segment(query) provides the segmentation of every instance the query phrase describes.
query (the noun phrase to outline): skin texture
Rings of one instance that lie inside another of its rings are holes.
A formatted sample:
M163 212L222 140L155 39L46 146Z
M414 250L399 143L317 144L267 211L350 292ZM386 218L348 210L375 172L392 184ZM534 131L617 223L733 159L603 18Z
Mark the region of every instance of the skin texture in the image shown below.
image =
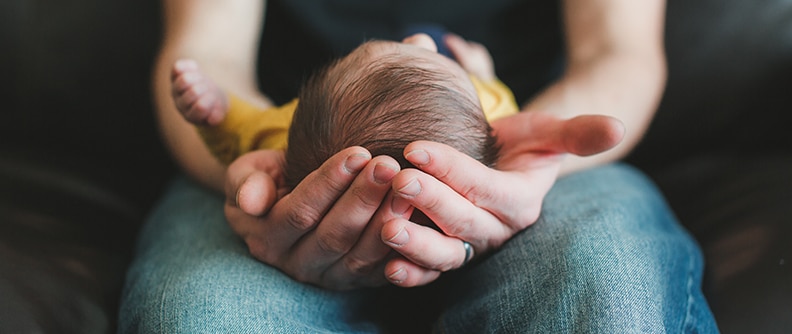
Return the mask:
M491 123L502 146L498 170L490 169L444 145L419 141L405 148L406 157L420 169L399 170L398 165L384 157L371 157L363 148L351 148L338 153L287 195L282 185L282 152L259 151L243 156L224 170L209 154L190 125L181 118L172 101L169 83L174 62L181 58L194 58L217 85L265 108L272 103L255 88L254 67L264 3L246 0L221 2L192 0L165 1L165 41L155 70L154 89L163 136L177 160L188 174L210 187L226 191L226 215L232 228L244 239L255 258L279 268L296 279L332 289L342 289L391 283L401 286L423 285L436 279L441 273L461 266L465 254L460 239L472 243L476 255L495 250L517 232L537 221L543 198L559 175L613 161L626 155L641 138L652 117L665 81L665 62L662 46L663 1L637 2L626 0L566 0L564 4L570 66L562 78L523 107L523 113ZM430 231L407 220L412 209L424 211L444 232ZM611 148L607 153L590 156Z

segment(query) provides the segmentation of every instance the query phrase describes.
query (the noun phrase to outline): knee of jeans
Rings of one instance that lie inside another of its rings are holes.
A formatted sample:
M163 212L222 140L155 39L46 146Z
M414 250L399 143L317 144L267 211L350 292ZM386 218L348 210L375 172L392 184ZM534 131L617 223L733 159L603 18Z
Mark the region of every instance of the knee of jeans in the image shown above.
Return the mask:
M665 320L665 324L655 324L661 327L668 326L668 320L673 322L684 318L689 300L700 293L702 266L701 256L692 239L680 229L669 229L640 225L649 224L650 220L619 221L614 219L611 224L594 225L602 230L595 232L590 229L572 236L560 268L563 279L576 291L570 291L580 305L586 305L592 309L609 310L613 316L644 323L646 319Z
M172 262L143 270L133 267L124 293L120 321L122 332L145 332L190 333L212 331L216 330L220 332L234 328L229 324L244 323L242 319L251 310L250 305L257 305L257 296L253 296L255 286L260 284L255 274L241 270L223 270L221 266L216 265L216 260L209 256L201 263L186 260L181 263ZM210 327L218 324L232 327L211 329ZM262 315L266 315L269 310L260 309Z
M123 297L119 325L119 332L124 333L157 332L180 333L188 331L190 321L190 315L204 297L204 293L194 285L201 280L187 272L171 267L159 267L154 270L146 271L133 267L129 274Z
M241 331L267 332L289 327L290 319L299 316L290 311L299 309L298 298L287 292L296 290L289 286L292 282L274 269L258 263L247 265L226 259L234 264L232 270L218 265L213 257L207 257L204 264L160 266L128 282L123 298L120 320L120 332L157 332L180 333Z

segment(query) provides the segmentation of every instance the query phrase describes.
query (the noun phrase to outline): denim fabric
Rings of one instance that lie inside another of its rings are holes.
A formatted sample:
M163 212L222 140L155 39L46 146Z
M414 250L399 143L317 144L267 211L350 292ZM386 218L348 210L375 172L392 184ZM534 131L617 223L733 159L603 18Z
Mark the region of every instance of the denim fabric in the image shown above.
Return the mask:
M681 229L652 183L641 174L624 165L612 165L561 178L546 199L540 220L505 244L502 249L426 287L406 290L390 287L349 292L333 292L298 283L277 270L255 261L223 220L222 198L183 179L176 180L148 221L140 237L136 259L129 272L123 296L119 332L193 333L214 332L252 333L402 332L385 318L405 323L419 321L408 309L438 304L438 315L430 314L436 332L451 333L555 333L559 332L614 333L636 332L713 333L718 331L701 291L702 258L694 241ZM407 300L407 307L396 304L393 294Z
M501 250L479 264L458 275L449 291L457 297L439 320L443 332L500 333L636 333L717 333L718 329L701 291L703 260L696 243L679 225L653 184L637 171L624 165L614 165L576 174L560 179L548 195L539 221L509 241Z

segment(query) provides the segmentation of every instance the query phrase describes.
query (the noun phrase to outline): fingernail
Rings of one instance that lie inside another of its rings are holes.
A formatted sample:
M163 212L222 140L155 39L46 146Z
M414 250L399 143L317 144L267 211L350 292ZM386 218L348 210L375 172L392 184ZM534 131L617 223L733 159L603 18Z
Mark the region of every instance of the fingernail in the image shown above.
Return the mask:
M405 158L413 164L419 166L426 165L430 163L430 158L427 152L423 150L414 150L405 154Z
M345 162L344 167L347 172L351 174L355 174L359 172L367 164L370 159L369 155L361 153L358 153L348 156Z
M404 196L412 197L416 196L420 193L422 189L420 184L417 179L412 179L408 184L401 188L397 189L398 193Z
M409 235L405 228L403 226L397 233L397 234L390 238L386 240L385 239L386 243L399 247L404 245L405 244L409 241Z
M388 275L387 278L390 282L397 284L398 284L404 281L407 277L406 271L402 268L400 267L394 272Z
M240 207L239 202L239 198L241 191L242 187L241 186L238 190L237 188L237 192L236 192L234 201L235 207L239 208Z
M398 196L394 196L391 203L391 210L395 216L404 216L408 211L411 207L411 204L406 200ZM407 218L406 216L402 218Z
M373 174L375 182L381 184L385 184L391 181L398 171L398 169L393 166L389 164L381 163L377 163L374 168Z

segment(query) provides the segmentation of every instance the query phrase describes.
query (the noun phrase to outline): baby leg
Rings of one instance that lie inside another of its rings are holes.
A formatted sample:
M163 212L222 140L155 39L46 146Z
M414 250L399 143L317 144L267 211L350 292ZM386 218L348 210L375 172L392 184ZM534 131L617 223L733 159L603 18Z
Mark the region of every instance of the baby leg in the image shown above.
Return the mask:
M202 73L198 66L197 62L187 59L175 61L171 74L172 95L176 106L183 117L188 121L197 125L209 125L211 126L219 124L224 118L228 108L228 102L226 94L209 78Z

